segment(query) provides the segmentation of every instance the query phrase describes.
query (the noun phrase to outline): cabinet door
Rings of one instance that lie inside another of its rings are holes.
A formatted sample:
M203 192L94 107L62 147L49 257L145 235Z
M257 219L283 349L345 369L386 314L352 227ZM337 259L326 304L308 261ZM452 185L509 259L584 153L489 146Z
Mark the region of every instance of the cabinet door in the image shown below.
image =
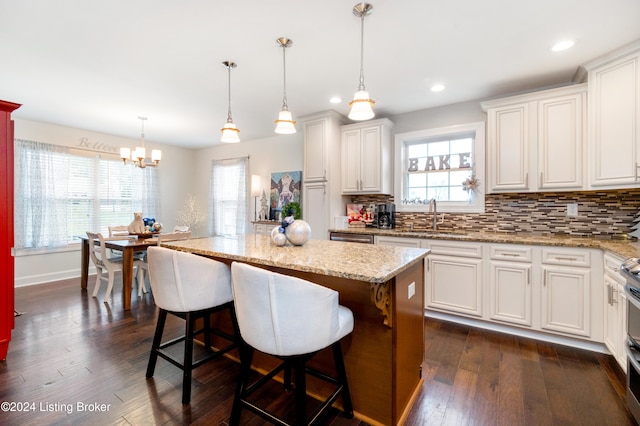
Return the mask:
M430 254L427 258L427 288L425 294L425 303L427 307L479 317L482 317L482 259L468 259Z
M529 119L529 102L505 107L493 108L488 111L488 128L489 150L488 165L490 190L495 192L517 190L525 190L529 188Z
M589 338L591 332L590 317L591 296L590 279L590 270L586 268L576 268L553 266L542 266L543 278L541 316L541 325L543 329L572 334Z
M584 93L538 101L538 161L539 179L538 188L543 189L556 189L583 188L584 184L583 171L583 164L585 160L583 155L584 137L583 127L584 101Z
M620 326L619 305L619 301L617 295L617 287L618 283L607 274L604 275L604 291L605 309L604 316L605 320L604 329L604 343L614 357L618 357L620 348L619 343Z
M360 136L361 140L360 153L360 191L370 193L381 192L381 169L382 165L381 154L382 150L381 143L381 127L374 127L362 129Z
M619 322L618 333L618 339L617 344L619 349L616 358L623 372L627 373L627 356L625 348L627 344L627 297L624 288L624 284L618 283L617 293L618 303L618 318Z
M639 54L634 54L609 63L589 72L589 95L590 157L591 172L590 177L590 185L595 187L610 186L636 186L638 182L638 172L640 133L640 65Z
M358 128L353 130L345 131L342 134L342 189L343 193L356 193L360 191L361 186L360 173L361 149L360 138L361 132Z
M325 118L304 123L304 172L303 179L305 182L312 181L323 181L327 179L327 149L326 145L327 131Z
M532 326L532 314L531 264L512 262L501 262L491 261L490 286L490 319L519 325Z
M323 182L317 182L313 183L303 184L303 201L304 205L303 209L304 219L311 227L311 239L328 239L328 233L327 231L330 227L330 216L328 210L328 202L326 190L327 183Z

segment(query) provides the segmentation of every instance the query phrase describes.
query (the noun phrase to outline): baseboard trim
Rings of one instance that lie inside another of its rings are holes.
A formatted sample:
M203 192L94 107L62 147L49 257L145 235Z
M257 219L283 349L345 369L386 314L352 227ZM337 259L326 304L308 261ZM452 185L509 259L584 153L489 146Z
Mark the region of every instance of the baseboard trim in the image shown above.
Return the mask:
M515 327L483 321L425 309L425 317L443 320L475 327L499 332L533 339L572 347L612 355L603 343L587 341L581 339L562 336L541 332L530 330L526 330Z

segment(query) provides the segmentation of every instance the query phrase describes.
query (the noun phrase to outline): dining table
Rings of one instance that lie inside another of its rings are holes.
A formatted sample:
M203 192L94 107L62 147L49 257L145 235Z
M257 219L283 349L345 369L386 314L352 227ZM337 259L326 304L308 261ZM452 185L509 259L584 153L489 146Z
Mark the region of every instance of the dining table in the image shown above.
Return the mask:
M152 238L142 238L135 236L130 237L105 237L105 246L110 249L122 252L123 263L122 274L123 285L122 298L123 310L130 310L131 306L131 298L134 263L134 253L144 251L146 251L148 247L157 245L158 239L154 237ZM87 288L90 257L89 252L89 238L85 236L81 236L82 243L81 246L81 289ZM93 244L99 244L99 241L95 240Z

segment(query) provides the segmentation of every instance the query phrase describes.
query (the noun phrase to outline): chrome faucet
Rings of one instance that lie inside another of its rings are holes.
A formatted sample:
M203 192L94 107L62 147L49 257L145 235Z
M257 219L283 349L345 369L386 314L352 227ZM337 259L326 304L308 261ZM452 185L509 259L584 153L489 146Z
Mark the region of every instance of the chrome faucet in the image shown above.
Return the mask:
M429 202L429 210L433 212L433 230L436 231L437 229L438 222L437 221L437 203L435 198L431 198Z
M429 200L429 211L433 211L433 231L437 231L437 228L438 224L443 224L444 222L444 214L442 215L442 219L439 223L437 213L437 203L435 198L433 198Z

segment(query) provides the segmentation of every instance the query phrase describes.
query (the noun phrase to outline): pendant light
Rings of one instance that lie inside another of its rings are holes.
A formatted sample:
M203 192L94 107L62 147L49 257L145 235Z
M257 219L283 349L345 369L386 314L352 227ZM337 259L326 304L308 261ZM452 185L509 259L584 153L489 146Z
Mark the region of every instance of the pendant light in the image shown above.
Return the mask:
M283 102L282 109L279 113L278 118L275 122L276 124L275 133L282 134L293 134L297 132L295 127L296 121L292 120L292 115L288 108L286 90L286 61L285 56L286 48L292 46L292 40L285 37L281 37L276 40L278 44L282 47L283 57L283 85L284 89L283 94Z
M222 129L221 142L228 143L236 143L241 141L238 134L239 130L233 122L232 118L231 109L231 69L237 67L236 63L229 61L224 61L223 64L228 70L228 115L227 120L225 124Z
M140 168L144 168L148 166L153 167L157 167L162 155L161 150L152 150L151 154L153 163L146 163L145 159L146 157L146 151L144 143L144 123L148 118L140 116L137 119L141 120L141 146L136 147L132 153L130 148L124 147L120 148L120 154L124 164L126 164L129 159L136 166Z
M368 91L366 91L364 81L363 62L364 52L364 18L372 12L373 6L370 4L362 2L353 7L353 14L361 18L361 42L360 75L358 89L354 95L353 100L349 103L350 109L351 107L348 117L352 120L358 121L367 120L373 118L375 115L372 108L375 102L370 98Z

